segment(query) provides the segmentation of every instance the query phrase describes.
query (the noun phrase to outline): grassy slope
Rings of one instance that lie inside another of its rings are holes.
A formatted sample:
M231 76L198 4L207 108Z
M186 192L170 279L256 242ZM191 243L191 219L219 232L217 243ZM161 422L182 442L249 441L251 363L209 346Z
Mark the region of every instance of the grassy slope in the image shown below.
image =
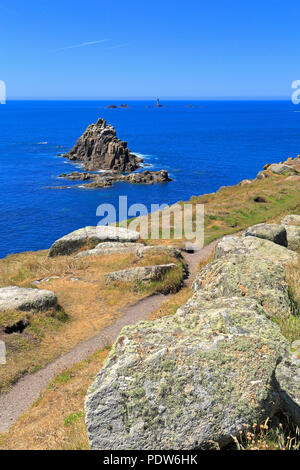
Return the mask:
M56 292L61 310L36 314L25 312L0 312L0 339L5 341L7 352L7 364L0 367L0 392L5 390L23 374L36 371L57 357L63 354L80 342L94 335L114 321L125 307L150 294L159 291L176 291L180 287L183 275L183 269L179 261L166 254L152 255L148 254L138 261L133 254L116 254L75 259L71 256L63 256L49 259L47 251L11 255L0 261L0 286L13 285L32 287L32 281L53 276L60 276L48 282L40 283L39 287ZM104 284L104 273L126 268L164 263L178 263L178 269L166 274L161 281L148 285L132 283ZM29 326L21 333L4 334L3 328L23 319L29 321Z
M35 405L16 422L7 434L0 436L0 449L13 449L17 448L28 449L88 449L88 445L84 423L83 403L86 390L99 370L107 352L103 351L57 377L48 388ZM289 182L283 177L273 176L265 180L256 181L250 185L244 186L236 186L222 189L216 193L192 198L190 202L205 203L205 244L226 234L239 231L250 225L265 221L279 221L281 217L289 213L300 213L300 182ZM190 297L192 291L188 288L184 288L170 299L155 312L151 313L151 319L158 318L167 314L171 314ZM293 296L300 304L300 286L299 281L300 265L289 268L287 275L293 292ZM258 196L264 197L269 201L267 204L255 203L254 198ZM279 448L274 439L272 437L269 448ZM259 438L253 440L253 445L264 449L264 444L260 447ZM163 243L169 244L170 240Z
M279 221L285 214L292 213L300 213L300 177L297 181L292 181L285 177L272 174L268 178L260 180L253 180L251 184L224 187L215 193L208 194L200 196L194 196L187 202L178 204L204 204L205 214L205 234L204 241L206 246L212 241L225 235L237 232L255 224L267 221ZM173 240L171 229L171 238L166 240L146 240L150 244L165 244L182 245L182 240ZM139 222L144 218L135 218L132 223L139 229ZM262 197L266 199L267 203L260 203L253 200L258 197ZM148 218L150 228L151 217L151 213ZM173 219L171 215L171 223Z

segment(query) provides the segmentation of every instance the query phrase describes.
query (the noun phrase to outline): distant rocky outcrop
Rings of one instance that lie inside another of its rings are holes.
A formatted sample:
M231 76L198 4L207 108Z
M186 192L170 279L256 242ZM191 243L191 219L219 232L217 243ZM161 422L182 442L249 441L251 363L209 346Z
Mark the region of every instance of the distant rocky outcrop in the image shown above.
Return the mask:
M77 141L74 147L67 153L63 156L73 161L77 161L82 163L87 170L95 170L106 169L121 172L130 172L135 170L141 166L142 159L132 154L127 147L127 143L117 138L115 129L112 125L108 125L104 119L99 119L96 123L89 125L85 132Z
M208 449L213 445L226 446L244 425L250 426L271 417L280 410L288 414L298 426L300 414L299 360L291 353L289 344L273 320L289 318L295 311L285 273L285 264L299 260L298 254L277 243L284 243L282 225L277 227L252 227L242 236L226 236L218 243L215 253L215 259L200 271L193 285L193 297L173 315L149 322L141 322L134 326L125 327L111 349L110 355L88 391L85 402L86 422L91 448L105 450L158 449Z
M280 175L288 177L295 177L300 176L300 155L294 158L289 158L284 162L269 164L265 165L263 170L258 173L256 179L262 179L266 178L271 175L274 174Z
M120 174L109 171L98 174L92 173L85 173L75 172L68 174L63 174L59 175L60 178L64 178L70 180L82 180L80 181L94 180L89 183L84 185L85 188L96 189L110 187L117 182L127 182L133 184L147 184L162 183L172 181L169 177L167 170L152 171L147 170L138 173ZM83 185L78 185L79 187L83 187Z

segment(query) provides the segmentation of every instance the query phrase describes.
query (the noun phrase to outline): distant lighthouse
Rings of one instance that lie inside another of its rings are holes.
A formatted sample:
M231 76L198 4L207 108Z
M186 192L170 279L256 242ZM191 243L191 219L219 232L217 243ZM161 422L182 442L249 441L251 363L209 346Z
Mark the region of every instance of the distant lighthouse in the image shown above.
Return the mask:
M159 98L157 98L156 107L162 107L162 104L161 106Z

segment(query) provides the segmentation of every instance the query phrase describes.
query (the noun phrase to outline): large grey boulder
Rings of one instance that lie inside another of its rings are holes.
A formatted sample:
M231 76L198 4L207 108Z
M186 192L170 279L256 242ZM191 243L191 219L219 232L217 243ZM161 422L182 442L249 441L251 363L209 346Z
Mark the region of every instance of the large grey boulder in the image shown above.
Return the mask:
M232 255L228 258L223 258L215 260L203 268L197 276L192 287L195 293L206 300L212 300L221 297L228 297L235 296L255 298L264 308L267 315L272 318L289 316L291 312L291 307L288 284L285 278L285 271L284 266L271 260L262 258L259 260L254 256L247 256L243 255Z
M247 236L251 236L260 238L265 239L282 246L287 247L288 243L287 242L287 235L285 227L283 225L273 224L268 224L262 223L247 228L243 235Z
M177 268L177 264L171 263L169 264L155 265L151 266L139 267L121 270L105 274L104 277L106 284L117 281L129 282L134 281L139 281L147 283L160 280L162 276L171 270Z
M262 259L267 259L280 264L285 264L296 261L298 258L297 254L290 250L282 246L276 244L270 241L252 236L224 236L217 244L215 250L215 260L224 257L230 257L235 254L248 255L259 260Z
M15 286L6 287L0 288L0 311L11 310L19 310L30 311L28 310L39 311L46 310L49 308L57 308L57 297L53 292L46 290L31 288L23 288Z
M279 175L286 175L288 176L293 175L297 175L298 173L294 168L286 164L280 163L274 163L269 166L268 169L272 172Z
M99 242L109 241L124 242L136 242L140 236L138 232L121 227L105 226L100 225L95 227L89 226L77 230L66 235L54 242L50 249L49 256L52 257L59 255L65 255L72 254L86 244L92 245L96 246Z
M294 225L287 225L285 226L287 235L288 249L296 251L300 250L300 226Z
M127 242L100 242L96 247L92 249L79 252L76 256L76 258L90 256L95 256L103 254L126 253L135 253L141 248L145 246L141 243Z
M282 225L286 226L287 225L299 225L300 227L300 215L292 214L285 216L281 221Z
M142 258L146 255L160 255L165 253L166 254L177 259L182 259L183 257L181 251L171 246L165 246L162 245L158 246L142 246L137 250L136 254L137 258Z
M277 364L286 353L288 345L276 325L266 318L263 310L255 300L244 298L221 298L210 302L196 296L174 314L152 322L141 322L134 326L125 327L115 343L105 364L88 391L85 403L86 422L91 448L104 450L195 449L206 449L212 446L211 440L222 446L231 442L231 435L236 435L243 423L250 425L272 416L277 409L279 397L274 385L274 372Z
M278 387L282 402L282 407L292 418L294 422L297 426L300 426L300 360L296 354L290 354L285 360L280 363L276 370L276 378L280 387Z

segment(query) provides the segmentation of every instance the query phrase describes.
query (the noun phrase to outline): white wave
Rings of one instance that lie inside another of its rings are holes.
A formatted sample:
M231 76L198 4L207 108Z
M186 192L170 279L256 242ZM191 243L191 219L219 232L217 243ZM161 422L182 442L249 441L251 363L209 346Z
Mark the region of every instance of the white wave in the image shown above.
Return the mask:
M49 143L46 141L44 142L38 142L37 145L46 145Z

